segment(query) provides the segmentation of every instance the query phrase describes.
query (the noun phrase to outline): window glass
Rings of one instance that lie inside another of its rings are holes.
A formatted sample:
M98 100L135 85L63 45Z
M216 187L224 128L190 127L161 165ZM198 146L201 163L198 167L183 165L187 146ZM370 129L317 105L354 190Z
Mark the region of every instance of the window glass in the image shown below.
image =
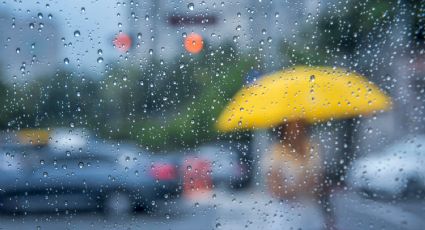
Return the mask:
M267 1L263 0L211 0L33 1L4 0L0 6L0 229L320 229L422 229L424 225L425 157L425 3L413 0L364 1L310 0Z

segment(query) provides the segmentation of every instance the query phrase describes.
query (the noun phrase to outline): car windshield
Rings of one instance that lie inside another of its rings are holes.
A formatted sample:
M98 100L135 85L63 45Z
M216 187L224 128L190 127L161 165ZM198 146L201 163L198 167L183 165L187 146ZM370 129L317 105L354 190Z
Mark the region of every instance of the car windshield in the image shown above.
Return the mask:
M330 230L345 229L423 229L425 225L425 37L425 2L412 0L174 0L64 1L54 0L38 1L2 0L0 7L0 229L281 229Z

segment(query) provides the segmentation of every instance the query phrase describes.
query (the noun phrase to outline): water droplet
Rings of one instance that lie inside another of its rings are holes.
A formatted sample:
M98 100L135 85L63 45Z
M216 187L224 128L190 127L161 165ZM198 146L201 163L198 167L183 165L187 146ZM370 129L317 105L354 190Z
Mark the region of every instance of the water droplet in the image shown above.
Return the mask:
M26 68L25 66L27 65L24 63L23 62L21 68L20 66L20 71L23 72L25 72Z
M79 30L75 30L74 33L74 37L79 37L80 35L80 31Z
M193 11L194 9L194 3L189 3L187 6L189 10Z
M86 9L84 8L86 7L81 7L81 12L84 13Z
M83 168L84 167L84 163L83 162L79 162L78 164L79 168Z
M315 75L311 75L310 77L310 81L313 82L315 81Z
M17 54L21 53L20 52L20 48L17 48L16 51Z
M71 128L74 128L75 126L74 122L70 122L69 125Z
M64 59L64 64L69 64L69 59L67 58Z
M373 134L373 128L369 127L367 128L367 132L371 134L372 132Z
M42 13L38 13L38 15L37 15L39 19L42 19L43 18L43 14Z
M48 175L48 173L47 172L43 172L43 177L47 177Z
M102 63L103 62L103 58L102 57L98 57L97 62L98 63Z

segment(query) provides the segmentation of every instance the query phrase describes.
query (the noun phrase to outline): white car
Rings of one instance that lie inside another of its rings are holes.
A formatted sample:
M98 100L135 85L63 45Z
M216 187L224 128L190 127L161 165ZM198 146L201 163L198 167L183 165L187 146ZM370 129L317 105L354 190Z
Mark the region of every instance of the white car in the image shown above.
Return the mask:
M214 185L222 184L231 188L241 188L246 187L249 183L251 178L250 163L249 159L243 154L244 149L236 144L234 145L222 143L216 143L199 147L196 151L198 157L208 162L211 166L211 175Z
M425 136L420 135L409 137L390 145L381 152L367 156L356 161L348 175L348 182L352 187L369 195L383 197L399 197L411 192L415 192L423 190L425 186Z

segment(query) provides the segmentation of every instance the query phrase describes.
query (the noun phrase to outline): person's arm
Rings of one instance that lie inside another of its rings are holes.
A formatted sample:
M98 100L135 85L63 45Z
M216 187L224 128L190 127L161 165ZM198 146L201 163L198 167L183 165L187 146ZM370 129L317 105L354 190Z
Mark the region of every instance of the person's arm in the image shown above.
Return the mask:
M290 162L290 159L285 159L285 153L286 149L279 146L275 146L272 150L273 158L269 168L268 169L268 173L266 177L268 189L275 198L282 199L292 199L296 196L297 192L297 188L292 187L294 186L289 186L289 183L285 183L285 177L284 172L287 171L283 168L288 166L283 163L286 162Z
M297 190L291 187L288 187L284 182L284 177L282 171L275 167L273 168L272 168L267 176L267 182L268 188L272 195L273 196L280 199L291 199L295 197L297 193Z
M306 170L304 172L304 176L303 176L305 180L304 185L304 187L311 190L311 193L316 194L322 192L320 191L319 190L323 183L324 173L324 171L321 159L320 150L318 145L315 145L314 148L315 153L313 158L311 158L306 166Z

